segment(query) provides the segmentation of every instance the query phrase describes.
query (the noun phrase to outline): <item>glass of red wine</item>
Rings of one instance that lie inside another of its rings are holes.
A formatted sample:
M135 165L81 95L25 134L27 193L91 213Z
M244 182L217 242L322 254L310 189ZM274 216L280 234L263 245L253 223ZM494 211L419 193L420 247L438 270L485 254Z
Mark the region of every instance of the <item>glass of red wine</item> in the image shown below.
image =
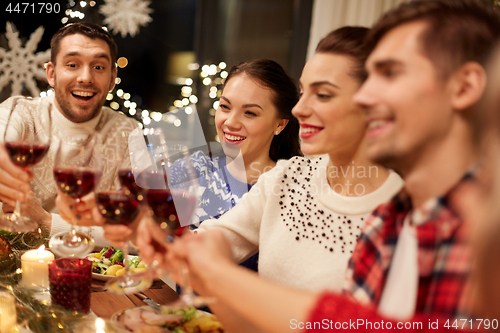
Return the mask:
M143 197L143 190L136 185L134 177L127 160L122 161L117 160L117 171L120 182L123 188L119 190L114 189L109 191L104 191L96 193L96 204L101 215L106 219L106 223L115 224L129 225L138 219L141 212L141 201ZM129 256L129 242L122 248L124 259L125 274L110 280L106 283L107 290L117 294L137 292L148 288L152 285L152 280L142 279L136 279L135 274L130 271Z
M61 140L56 154L53 172L58 190L64 194L74 199L77 205L84 196L94 191L100 179L102 167L102 161L100 139L99 134L93 131L83 132L77 136L65 138ZM82 257L91 252L94 247L94 239L87 234L76 229L78 220L84 218L77 213L71 222L71 230L67 232L61 232L52 236L49 242L49 246L54 253L62 257Z
M139 201L126 190L114 190L110 191L98 192L96 195L96 201L99 212L106 219L106 223L113 224L119 224L128 225L134 222L138 217L141 210ZM152 282L142 279L136 279L135 274L130 271L128 243L122 248L124 259L125 274L107 281L106 286L109 291L120 294L125 293L134 293L149 288Z
M4 133L4 145L13 163L27 171L33 166L42 160L49 150L51 139L51 117L52 103L47 99L38 99L35 107L31 106L32 102L27 103L28 98L19 97L14 99ZM38 223L21 213L21 202L17 200L13 213L0 214L0 229L12 232L27 232L32 231L38 228Z
M149 226L156 234L161 234L163 238L169 241L181 236L185 228L189 226L198 204L198 180L188 147L178 144L167 144L161 129L146 129L145 133L152 162L151 168L142 172L138 177L137 182L139 186L145 189L145 199L148 206L150 215ZM187 267L182 265L179 271L182 281L182 291L178 300L166 306L173 308L182 308L186 306L202 306L210 303L213 299L202 298L194 293L189 281ZM155 242L154 246L160 251L164 251L159 243Z

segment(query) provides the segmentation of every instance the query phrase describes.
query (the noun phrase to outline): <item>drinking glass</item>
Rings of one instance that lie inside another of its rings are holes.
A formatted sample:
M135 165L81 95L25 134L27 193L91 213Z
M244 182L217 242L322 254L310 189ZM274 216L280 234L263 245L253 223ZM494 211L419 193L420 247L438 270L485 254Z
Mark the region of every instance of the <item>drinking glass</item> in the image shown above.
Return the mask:
M91 276L92 262L86 259L72 258L61 258L53 261L49 263L50 292L52 304L57 304L62 306L68 310L73 310L85 313L88 313L90 309L90 296Z
M51 117L52 103L46 98L38 100L33 111L33 116L29 115L29 110L27 106L27 98L19 97L14 100L11 109L4 133L4 144L7 152L14 164L28 171L30 167L42 160L49 150L51 139ZM13 213L0 214L0 229L12 232L28 232L38 228L38 223L34 220L22 215L21 210L21 202L17 200Z
M65 139L61 140L56 156L53 172L58 189L65 194L76 200L77 205L81 200L81 198L90 193L94 190L98 183L101 175L102 165L100 135L90 130L88 133L83 134L78 137ZM49 242L49 245L53 252L62 257L82 257L91 252L94 247L94 239L85 233L76 229L77 220L82 217L77 215L71 222L71 230L67 232L63 232L53 235Z
M119 190L104 191L96 193L96 201L99 212L106 219L106 223L113 224L119 224L128 225L134 222L138 217L141 211L140 200L136 197L141 194L134 195L126 188ZM146 289L151 286L152 281L145 279L136 279L134 274L130 271L129 258L129 243L126 241L126 245L122 248L124 259L125 274L110 280L106 283L107 289L114 293L132 293ZM118 168L118 174L120 175L121 168Z
M198 178L193 165L189 150L186 146L178 144L167 144L161 129L147 129L145 132L153 164L151 169L141 173L138 178L139 185L146 189L145 198L153 223L152 227L167 238L173 239L181 236L185 228L191 224L191 220L198 204ZM181 308L187 306L194 306L199 307L211 303L214 299L203 298L194 293L189 281L187 265L180 265L179 272L181 277L182 291L178 300L173 303L166 305L172 308ZM156 269L157 276L160 270Z

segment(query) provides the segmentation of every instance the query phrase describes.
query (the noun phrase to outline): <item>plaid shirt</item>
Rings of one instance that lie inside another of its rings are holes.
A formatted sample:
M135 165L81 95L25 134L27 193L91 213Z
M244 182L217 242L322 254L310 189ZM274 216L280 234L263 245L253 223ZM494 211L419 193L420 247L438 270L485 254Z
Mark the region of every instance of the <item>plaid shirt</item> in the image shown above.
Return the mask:
M419 210L425 220L416 225L418 245L418 259L419 281L417 296L416 313L431 313L448 317L459 317L467 314L468 279L471 268L471 252L466 240L468 231L466 225L452 208L451 202L453 196L460 184L472 177L472 173L468 173L458 184L443 197L430 199L424 206L424 211ZM389 202L378 207L367 222L359 239L347 270L347 278L346 291L363 303L379 304L398 238L403 226L403 222L412 209L409 197L403 190Z

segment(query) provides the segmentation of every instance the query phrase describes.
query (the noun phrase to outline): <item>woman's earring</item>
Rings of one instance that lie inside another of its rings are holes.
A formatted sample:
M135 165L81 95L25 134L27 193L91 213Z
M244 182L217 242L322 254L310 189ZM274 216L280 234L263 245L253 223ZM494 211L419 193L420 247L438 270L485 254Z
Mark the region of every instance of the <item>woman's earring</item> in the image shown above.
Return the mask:
M276 130L275 135L277 135L281 132L277 131Z

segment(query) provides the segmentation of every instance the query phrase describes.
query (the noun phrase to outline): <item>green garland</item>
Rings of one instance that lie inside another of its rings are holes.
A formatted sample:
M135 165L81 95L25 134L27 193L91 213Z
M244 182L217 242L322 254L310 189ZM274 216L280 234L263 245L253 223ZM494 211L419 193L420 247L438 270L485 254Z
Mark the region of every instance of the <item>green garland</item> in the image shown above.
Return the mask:
M31 290L18 285L21 273L20 266L20 258L23 252L30 249L35 249L43 245L48 246L49 231L41 227L38 231L26 233L11 233L0 230L0 236L9 241L12 251L11 253L0 254L0 290L5 290L11 292L14 296L16 300L17 322L21 327L28 327L33 333L72 332L74 325L81 321L86 319L86 316L74 311L69 311L57 305L50 305L43 301L39 301Z

